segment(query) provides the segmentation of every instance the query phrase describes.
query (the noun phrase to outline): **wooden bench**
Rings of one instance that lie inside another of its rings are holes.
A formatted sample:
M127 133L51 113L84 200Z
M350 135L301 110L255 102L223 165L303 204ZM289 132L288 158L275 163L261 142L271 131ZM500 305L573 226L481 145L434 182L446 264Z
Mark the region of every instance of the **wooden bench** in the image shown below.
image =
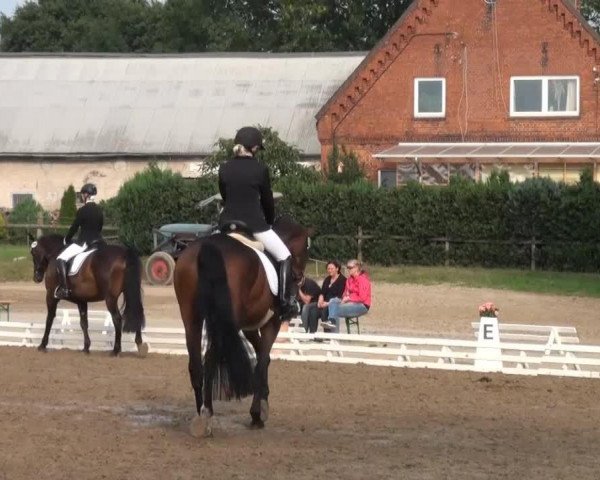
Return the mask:
M499 331L500 341L511 342L567 344L579 344L580 342L576 328L571 326L557 326L498 323ZM472 322L471 325L474 330L475 337L478 336L480 322Z
M12 303L15 303L13 301L9 300L0 300L0 313L5 312L6 313L7 321L10 321L10 307Z

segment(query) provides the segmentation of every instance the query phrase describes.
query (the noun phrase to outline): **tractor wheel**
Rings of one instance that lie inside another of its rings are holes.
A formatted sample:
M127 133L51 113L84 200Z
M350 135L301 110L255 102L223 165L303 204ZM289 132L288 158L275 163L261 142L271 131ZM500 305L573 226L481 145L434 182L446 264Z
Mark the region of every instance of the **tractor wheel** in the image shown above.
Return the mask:
M175 265L175 261L172 256L165 252L155 252L147 260L145 268L146 275L148 282L152 285L168 285L172 283L174 274Z

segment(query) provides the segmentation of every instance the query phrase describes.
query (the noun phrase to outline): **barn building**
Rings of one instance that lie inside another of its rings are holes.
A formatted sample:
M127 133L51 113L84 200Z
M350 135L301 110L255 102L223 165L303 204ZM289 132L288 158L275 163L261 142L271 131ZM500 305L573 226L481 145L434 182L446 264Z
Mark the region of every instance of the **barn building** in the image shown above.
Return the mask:
M202 161L215 150L215 144L220 137L231 138L237 129L247 124L271 127L286 141L302 150L304 162L319 162L321 152L314 121L315 114L363 59L364 53L335 54L285 54L121 55L82 55L0 54L0 208L12 208L21 200L32 197L49 210L58 208L65 189L71 184L77 189L86 182L95 182L98 187L100 200L114 196L125 181L153 161L187 177L199 176Z
M414 180L427 184L446 184L454 173L475 179L486 179L495 168L507 169L514 181L542 175L566 182L576 181L584 166L593 167L596 180L600 180L600 37L581 15L575 0L414 0L405 13L365 58L317 114L317 125L323 163L334 144L343 145L359 154L373 177L383 185L395 186Z

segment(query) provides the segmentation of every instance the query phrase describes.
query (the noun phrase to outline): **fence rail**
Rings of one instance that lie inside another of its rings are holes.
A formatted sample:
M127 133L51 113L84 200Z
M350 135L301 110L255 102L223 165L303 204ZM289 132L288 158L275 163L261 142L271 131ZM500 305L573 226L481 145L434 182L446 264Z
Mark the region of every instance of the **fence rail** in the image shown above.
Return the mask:
M27 234L30 233L34 236L37 237L50 233L61 231L65 232L69 229L69 225L36 223L26 224L13 224L9 223L0 229L0 233L3 228L6 232L6 238L2 239L0 235L0 240L6 243L23 244L27 245L29 243ZM105 240L116 240L118 237L118 227L109 225L103 227L103 233L113 233L113 235L104 235ZM15 235L14 232L20 232Z
M327 234L319 235L319 238L326 239L349 239L356 242L356 258L363 262L363 254L365 241L384 238L402 241L417 241L444 245L444 266L450 266L451 254L451 249L452 245L468 244L491 245L503 245L527 247L529 252L530 260L529 264L532 271L536 271L536 257L540 247L551 245L591 245L600 246L599 242L572 241L552 240L541 240L535 237L528 239L501 240L460 238L450 237L420 237L397 235L377 235L364 233L362 227L358 226L356 235L348 234Z

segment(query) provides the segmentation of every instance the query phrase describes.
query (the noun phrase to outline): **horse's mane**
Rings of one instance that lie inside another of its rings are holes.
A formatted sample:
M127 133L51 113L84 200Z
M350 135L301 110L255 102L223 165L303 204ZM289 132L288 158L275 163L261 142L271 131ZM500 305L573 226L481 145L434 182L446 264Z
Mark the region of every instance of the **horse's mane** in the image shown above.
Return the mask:
M45 250L49 253L55 253L63 246L63 242L64 236L56 233L52 233L43 236L38 239L38 242L43 242Z
M275 220L273 224L273 228L279 233L287 237L294 237L298 235L306 233L306 228L301 225L295 221L291 215L287 214L283 214L278 216Z

